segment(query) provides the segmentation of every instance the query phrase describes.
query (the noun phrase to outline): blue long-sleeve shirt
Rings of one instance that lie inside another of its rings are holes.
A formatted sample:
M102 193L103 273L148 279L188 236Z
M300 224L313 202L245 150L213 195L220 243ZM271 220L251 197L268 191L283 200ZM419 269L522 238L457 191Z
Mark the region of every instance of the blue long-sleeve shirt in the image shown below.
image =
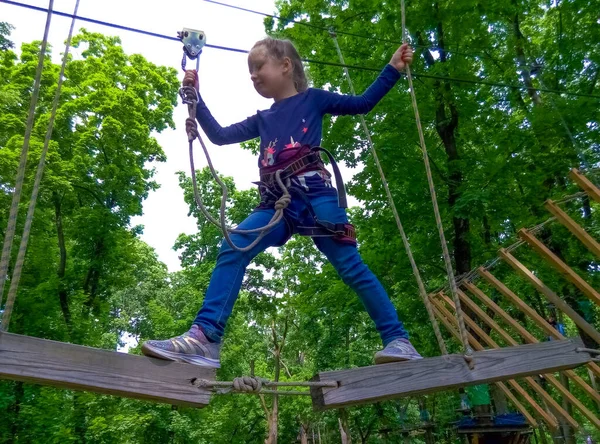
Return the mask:
M260 111L245 120L223 128L214 118L201 98L197 106L197 119L210 141L218 145L237 143L260 137L260 148L259 167L276 165L279 159L286 157L283 151L305 145L320 146L322 136L322 122L324 114L339 115L365 114L371 111L400 78L400 74L393 66L388 64L369 88L361 96L343 95L319 89L310 88L303 92L274 103L269 109ZM320 194L330 194L333 190L327 176L311 171L298 179L307 192L314 191Z

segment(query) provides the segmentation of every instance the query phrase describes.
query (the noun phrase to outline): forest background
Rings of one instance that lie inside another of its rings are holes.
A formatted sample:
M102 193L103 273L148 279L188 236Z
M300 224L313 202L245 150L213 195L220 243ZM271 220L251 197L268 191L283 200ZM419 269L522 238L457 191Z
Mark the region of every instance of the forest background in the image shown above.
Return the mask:
M168 159L155 134L173 127L180 72L149 62L143 55L126 53L117 37L81 29L73 40L78 53L69 60L16 307L10 332L116 350L126 345L125 339L167 338L185 331L202 301L216 257L221 236L194 205L189 173L179 173L180 190L198 227L194 234L181 234L173 246L180 253L181 269L172 273L140 235L144 228L131 222L143 212L143 201L156 191L155 165ZM487 1L458 0L408 3L409 31L415 51L415 86L447 236L457 276L495 258L498 248L515 242L517 229L533 226L547 219L543 201L577 191L566 177L570 167L594 168L598 161L600 137L600 29L597 0ZM212 443L314 440L340 442L340 420L358 442L401 442L401 434L379 432L419 422L419 405L425 405L436 424L436 442L456 442L452 426L459 397L453 393L324 413L313 413L309 398L283 398L278 402L253 396L221 396L201 411L11 382L0 382L0 442L182 442ZM320 370L369 365L380 344L377 333L355 295L351 294L309 239L295 237L283 247L260 255L247 275L226 334L219 378L226 380L251 372L270 379L306 380ZM360 253L388 291L417 348L427 357L440 354L358 118L341 117L325 119L323 145L347 166L360 168L346 183L357 203L349 212L358 232ZM367 88L401 41L399 4L368 0L344 1L277 1L275 14L286 19L264 18L267 34L291 39L304 57L337 64L337 54L328 32L291 22L294 20L326 29L334 27L357 91ZM407 84L404 80L365 118L428 290L444 286L446 278ZM40 42L35 40L13 48L10 23L0 23L0 234L4 235L25 126ZM26 178L30 187L42 146L60 67L48 56L45 65ZM598 287L598 262L558 226L542 233L554 250ZM519 255L576 310L598 327L597 308L524 249ZM307 71L314 87L349 93L347 82L339 66L308 62ZM229 220L238 224L258 202L255 189L240 189L233 177L225 177L231 193ZM502 265L495 271L546 319L554 314L541 296ZM205 169L199 173L200 188L214 214L218 209L221 194ZM594 206L578 200L569 203L592 234L599 232ZM451 352L461 348L444 332ZM567 321L568 334L580 333ZM251 142L243 147L253 153L257 146Z

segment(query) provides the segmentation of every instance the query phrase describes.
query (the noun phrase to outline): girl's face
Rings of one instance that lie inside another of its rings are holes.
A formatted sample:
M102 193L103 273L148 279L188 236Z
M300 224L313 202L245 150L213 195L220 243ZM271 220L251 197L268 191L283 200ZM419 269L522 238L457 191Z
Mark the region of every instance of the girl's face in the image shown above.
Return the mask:
M289 83L293 82L291 78L291 63L287 58L282 61L277 60L270 56L265 47L259 46L251 51L248 57L248 62L251 79L257 92L262 96L266 98L275 98L281 90L285 90Z

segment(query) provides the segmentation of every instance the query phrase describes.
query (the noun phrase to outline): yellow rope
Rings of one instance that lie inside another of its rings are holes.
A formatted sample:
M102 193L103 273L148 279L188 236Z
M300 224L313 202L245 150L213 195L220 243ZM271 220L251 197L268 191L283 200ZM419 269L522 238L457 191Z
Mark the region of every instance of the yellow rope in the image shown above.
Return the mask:
M455 305L460 334L465 353L465 358L472 368L472 350L469 344L468 337L468 333L464 321L456 284L453 268L445 237L444 230L437 201L436 193L429 162L426 144L420 118L410 67L406 65L406 73L408 81L421 147L423 153L424 163L428 181L436 223L439 233L450 289ZM406 23L405 1L401 0L402 38L403 42L407 42Z
M35 115L35 111L39 95L44 59L46 51L54 1L50 0L43 38L39 55L38 62L29 111L21 154L12 202L10 210L8 224L5 236L0 264L0 307L1 305L3 293L8 271L18 215L20 199L23 185L30 139L33 128ZM8 323L14 302L14 297L11 301L10 295L6 303L1 325L0 326L0 331L6 331L8 327Z

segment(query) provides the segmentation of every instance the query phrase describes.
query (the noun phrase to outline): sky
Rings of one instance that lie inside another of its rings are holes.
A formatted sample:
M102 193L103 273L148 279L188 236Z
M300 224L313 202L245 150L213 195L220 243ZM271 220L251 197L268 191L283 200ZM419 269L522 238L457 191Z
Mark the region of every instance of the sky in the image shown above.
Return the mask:
M249 50L254 43L266 36L262 16L201 1L171 0L167 2L156 0L80 0L78 15L160 34L176 36L177 32L185 27L204 31L209 44ZM143 240L155 249L160 260L165 263L171 272L181 268L177 252L171 248L180 233L192 234L197 231L195 220L187 215L188 208L183 199L183 191L179 188L176 172L183 171L190 173L185 123L188 108L180 103L174 111L174 117L177 127L155 135L167 156L167 162L154 164L157 172L154 179L160 184L160 189L151 193L144 203L144 215L132 219L132 225L144 225ZM254 89L248 73L246 54L231 52L205 47L200 59L200 89L204 100L218 122L224 126L240 121L262 109L269 108L273 102L259 96ZM120 37L125 52L141 54L152 63L177 68L182 79L181 63L182 53L181 43L79 21L74 27ZM253 155L236 145L214 146L205 138L214 166L220 173L234 178L238 189L246 189L253 187L258 175L257 160ZM45 13L0 2L0 20L15 26L10 38L19 50L21 43L42 39L46 17ZM53 61L59 64L72 19L53 15L48 42L53 46ZM228 4L241 6L265 13L275 13L274 0L226 0ZM75 6L75 0L54 0L54 10L71 14ZM207 164L196 141L195 163L198 170ZM48 8L48 0L20 0L25 4ZM353 172L340 164L344 179L349 181ZM188 68L195 67L195 62L188 61ZM354 205L357 201L350 196L349 204ZM72 54L78 55L76 48Z

